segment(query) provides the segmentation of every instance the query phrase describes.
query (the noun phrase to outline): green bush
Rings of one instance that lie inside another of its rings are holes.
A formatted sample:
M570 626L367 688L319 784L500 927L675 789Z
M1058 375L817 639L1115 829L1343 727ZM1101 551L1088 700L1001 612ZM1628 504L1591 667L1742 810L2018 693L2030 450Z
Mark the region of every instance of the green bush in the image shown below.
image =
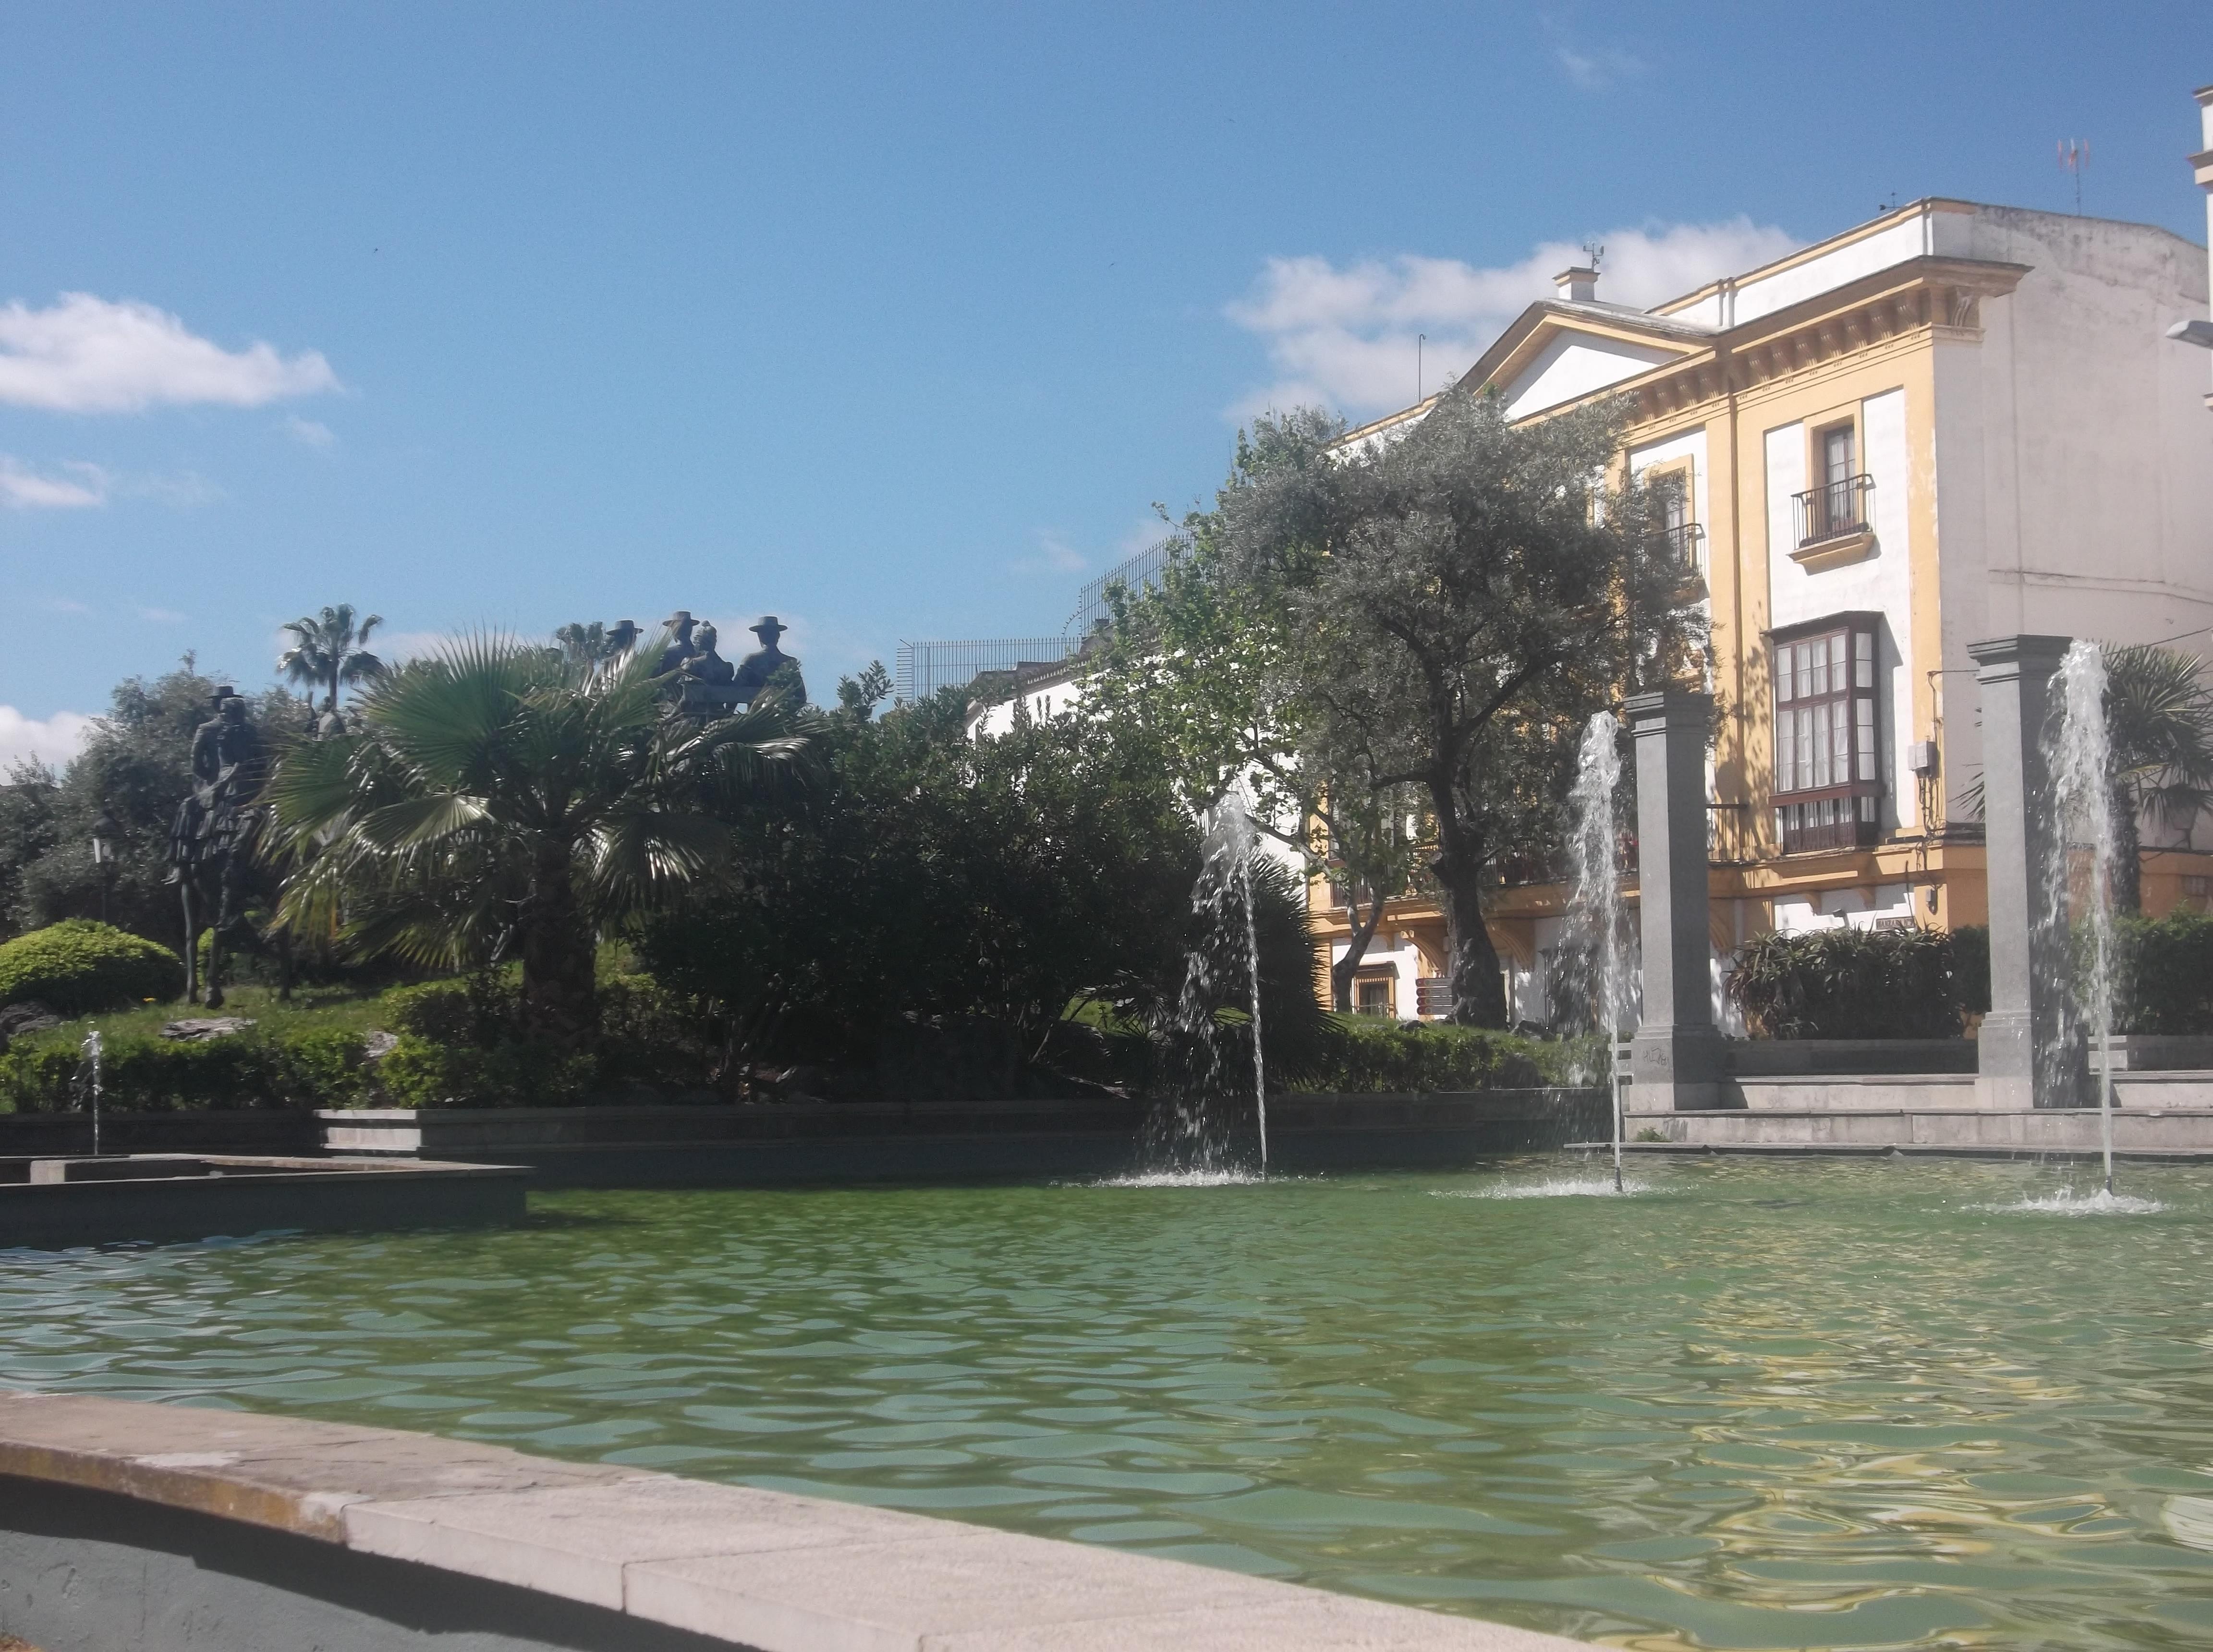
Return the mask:
M0 945L0 1004L36 1000L67 1018L175 997L182 984L182 965L175 953L125 931L87 920L71 918Z
M2120 1030L2147 1034L2213 1034L2213 917L2179 910L2162 919L2125 918L2119 924L2115 998Z
M1960 926L1951 930L1954 955L1954 976L1962 1012L1987 1014L1990 1006L1990 951L1989 930L1986 926Z
M487 1046L514 1038L519 1001L518 983L509 976L483 974L396 988L384 993L379 1003L385 1021L393 1033L438 1044Z
M1568 1040L1539 1039L1496 1031L1445 1024L1403 1025L1341 1016L1329 1017L1322 1052L1313 1072L1301 1075L1297 1088L1339 1094L1436 1093L1533 1087L1586 1082L1586 1076L1603 1070L1603 1043L1595 1038Z
M1844 928L1797 934L1773 933L1749 942L1741 950L1728 987L1730 998L1741 1009L1753 1037L1779 1039L1956 1038L1961 1032L1961 996L1952 936L1943 931L1917 929L1875 930Z
M415 1108L448 1106L486 1107L577 1105L589 1100L598 1085L598 1064L593 1057L565 1053L540 1044L511 1040L481 1047L470 1045L442 1043L415 1034L403 1034L378 1064L378 1084L393 1105Z
M204 1041L177 1041L137 1035L110 1036L103 1045L102 1075L103 1105L123 1112L352 1106L367 1090L364 1040L357 1033L319 1029L272 1037L249 1033ZM84 1058L74 1041L24 1043L0 1055L0 1112L57 1112L83 1105L76 1082Z

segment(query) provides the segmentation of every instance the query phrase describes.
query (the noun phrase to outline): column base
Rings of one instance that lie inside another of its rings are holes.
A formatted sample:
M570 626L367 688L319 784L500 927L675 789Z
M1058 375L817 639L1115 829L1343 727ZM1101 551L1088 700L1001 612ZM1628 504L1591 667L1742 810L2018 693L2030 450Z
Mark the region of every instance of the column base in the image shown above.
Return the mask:
M1741 1098L1728 1082L1730 1066L1726 1043L1716 1028L1706 1027L1641 1027L1631 1043L1630 1073L1640 1112L1713 1110L1742 1106Z

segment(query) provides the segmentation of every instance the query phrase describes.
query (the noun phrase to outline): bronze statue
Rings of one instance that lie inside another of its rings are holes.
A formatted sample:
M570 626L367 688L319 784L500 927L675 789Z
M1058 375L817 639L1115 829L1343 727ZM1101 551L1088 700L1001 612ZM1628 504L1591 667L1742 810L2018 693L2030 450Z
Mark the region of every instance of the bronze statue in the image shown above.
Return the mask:
M218 973L222 941L242 922L248 876L267 810L259 798L266 773L266 753L259 730L247 717L247 702L227 686L214 695L214 715L196 730L191 751L192 787L180 808L170 835L168 881L179 885L184 910L187 1000L217 1007L223 1001ZM204 1000L200 997L197 966L201 912L212 911L211 941Z
M692 614L688 611L678 610L664 623L670 640L663 646L656 675L665 675L678 669L697 651L693 641L694 624Z
M798 661L781 652L777 639L787 630L774 615L768 615L750 629L760 638L762 646L739 665L732 685L737 704L750 705L769 685L781 668L789 665L793 668L789 678L795 704L806 704L804 681L798 677Z

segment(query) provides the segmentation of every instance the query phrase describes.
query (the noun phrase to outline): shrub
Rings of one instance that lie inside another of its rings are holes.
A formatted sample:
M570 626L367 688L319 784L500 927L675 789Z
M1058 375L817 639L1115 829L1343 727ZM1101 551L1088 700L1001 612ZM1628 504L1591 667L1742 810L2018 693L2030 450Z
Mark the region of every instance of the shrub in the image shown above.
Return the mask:
M2179 910L2161 919L2123 918L2119 924L2115 999L2121 1031L2151 1034L2213 1034L2213 917Z
M481 974L460 979L444 980L392 989L383 995L379 1003L385 1020L393 1033L440 1044L487 1046L514 1038L518 1017L519 993L517 983L509 977Z
M1987 926L1960 926L1951 931L1954 955L1954 976L1962 1012L1987 1014L1990 1006L1990 942Z
M1949 1038L1961 1033L1960 997L1952 936L1942 931L1915 929L1871 930L1847 928L1796 934L1772 933L1742 948L1728 984L1729 997L1742 1009L1754 1037L1778 1039Z
M1312 1075L1302 1075L1299 1088L1344 1094L1389 1094L1525 1088L1581 1082L1584 1075L1602 1070L1603 1048L1600 1039L1541 1040L1496 1031L1446 1024L1403 1025L1336 1016L1329 1018L1323 1052Z
M565 1053L543 1044L509 1040L484 1047L436 1042L416 1034L402 1034L378 1064L378 1082L393 1105L409 1107L468 1106L472 1107L576 1105L589 1100L597 1084L597 1064L592 1057Z
M182 984L182 965L177 955L159 945L106 924L71 918L0 945L0 1004L35 999L65 1017L79 1016L175 996Z
M341 1106L363 1100L369 1085L363 1041L356 1033L323 1029L267 1037L251 1033L204 1041L175 1041L137 1035L111 1035L104 1043L102 1066L103 1105L121 1111ZM58 1112L83 1105L76 1081L84 1058L73 1041L25 1044L0 1055L0 1112Z

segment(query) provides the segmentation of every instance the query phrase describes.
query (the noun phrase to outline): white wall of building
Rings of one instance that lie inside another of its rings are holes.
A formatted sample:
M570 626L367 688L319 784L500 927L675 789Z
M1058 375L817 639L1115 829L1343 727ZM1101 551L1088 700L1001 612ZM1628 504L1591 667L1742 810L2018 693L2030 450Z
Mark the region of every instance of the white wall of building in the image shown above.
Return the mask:
M1903 762L1912 734L1911 565L1908 540L1910 471L1904 391L1899 388L1865 399L1860 405L1861 465L1873 480L1870 509L1875 545L1868 557L1840 567L1812 571L1790 556L1796 546L1794 495L1806 490L1808 436L1801 422L1777 427L1764 433L1771 625L1779 629L1850 611L1875 611L1885 617L1878 662L1886 747L1881 767L1886 777L1885 827L1918 827L1917 789Z
M1680 352L1580 333L1554 336L1508 390L1508 417L1517 418L1562 404L1643 373L1650 368L1677 358Z

